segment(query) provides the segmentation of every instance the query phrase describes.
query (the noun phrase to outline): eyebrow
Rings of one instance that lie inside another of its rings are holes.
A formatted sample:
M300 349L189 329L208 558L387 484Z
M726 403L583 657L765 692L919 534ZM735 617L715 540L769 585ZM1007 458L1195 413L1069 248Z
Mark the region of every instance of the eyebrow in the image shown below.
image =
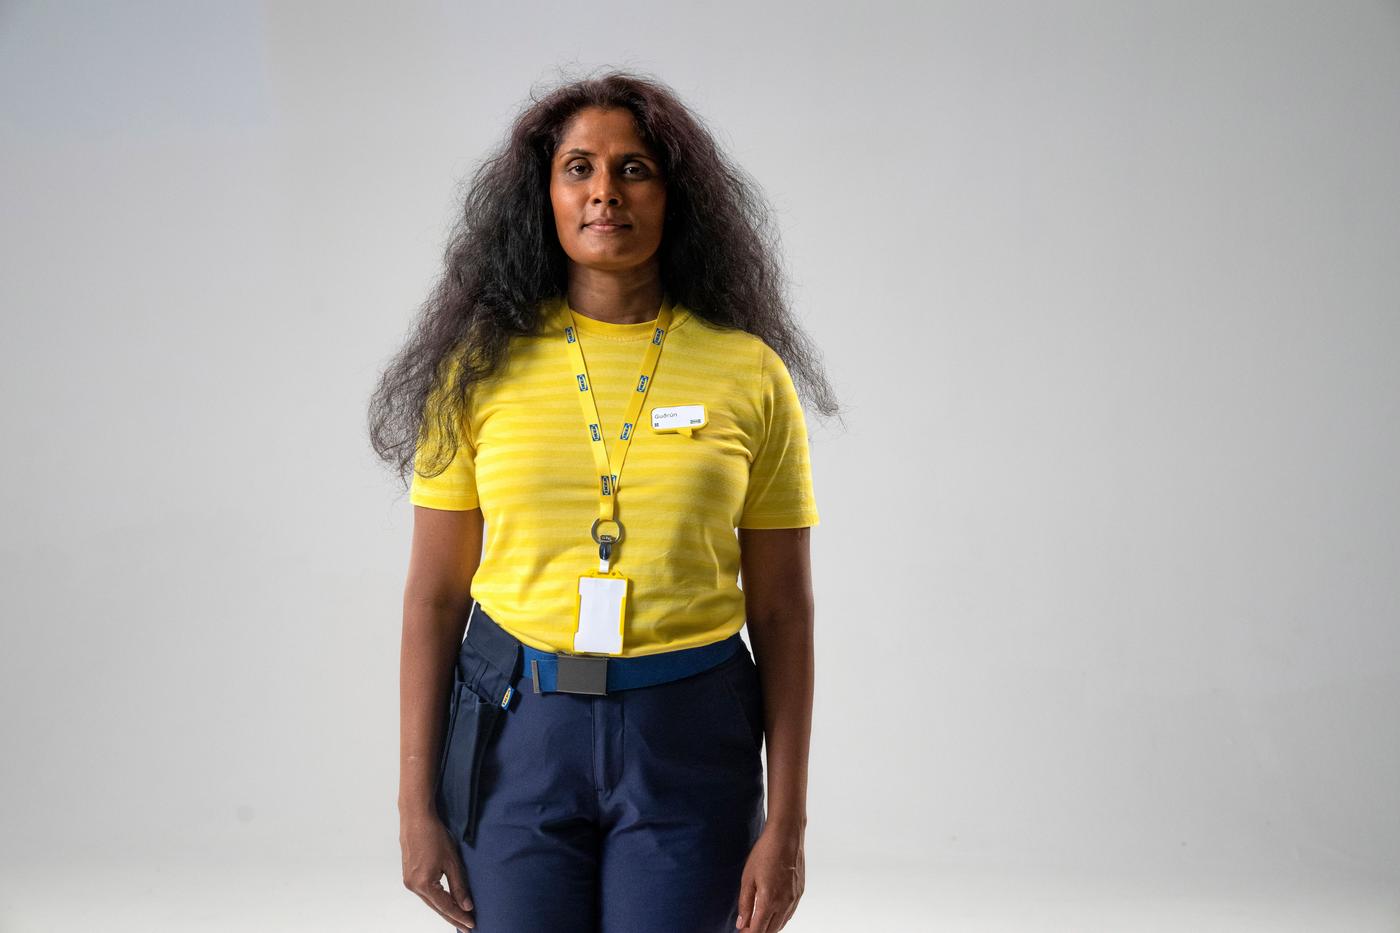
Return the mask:
M633 151L622 154L622 158L626 160L634 158L643 158L652 161L656 161L656 158L644 152ZM568 150L560 155L567 156L578 155L591 157L596 155L596 153L575 147Z

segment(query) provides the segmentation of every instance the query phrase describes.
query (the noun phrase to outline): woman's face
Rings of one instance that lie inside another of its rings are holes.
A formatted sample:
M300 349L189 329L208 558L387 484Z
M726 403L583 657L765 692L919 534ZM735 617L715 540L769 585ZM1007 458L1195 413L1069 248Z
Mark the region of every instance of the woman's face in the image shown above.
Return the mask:
M552 162L549 188L558 238L565 253L574 263L601 271L621 271L651 262L661 243L667 189L654 153L637 133L630 110L589 107L578 112L567 126ZM613 221L612 227L601 223L603 219Z

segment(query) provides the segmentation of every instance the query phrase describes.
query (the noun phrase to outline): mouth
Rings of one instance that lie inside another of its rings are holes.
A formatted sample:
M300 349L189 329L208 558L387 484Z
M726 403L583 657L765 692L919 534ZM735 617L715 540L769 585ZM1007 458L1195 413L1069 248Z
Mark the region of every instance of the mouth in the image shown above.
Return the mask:
M595 222L585 225L585 229L598 233L614 233L630 229L631 225L628 224Z

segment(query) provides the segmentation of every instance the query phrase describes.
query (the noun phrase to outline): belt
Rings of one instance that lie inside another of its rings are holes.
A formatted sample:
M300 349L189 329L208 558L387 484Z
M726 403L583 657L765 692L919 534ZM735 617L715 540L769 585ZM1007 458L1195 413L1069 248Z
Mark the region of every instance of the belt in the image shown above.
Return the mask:
M467 628L467 641L491 647L499 657L506 639L517 644L524 661L524 670L530 674L535 693L558 692L604 695L615 691L655 685L699 673L721 664L742 648L743 641L737 632L723 640L700 646L633 657L616 657L549 652L524 644L495 622L474 600Z

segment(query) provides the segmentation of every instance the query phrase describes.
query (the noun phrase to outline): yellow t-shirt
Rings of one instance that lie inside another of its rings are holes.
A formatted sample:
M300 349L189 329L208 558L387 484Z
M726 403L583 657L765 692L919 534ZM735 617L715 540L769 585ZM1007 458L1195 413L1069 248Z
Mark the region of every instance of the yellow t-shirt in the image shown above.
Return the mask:
M762 529L814 526L819 522L811 482L807 431L798 396L783 360L762 339L738 329L718 327L678 303L617 484L615 517L625 526L611 568L630 578L621 655L636 656L712 643L737 632L746 621L736 527ZM470 593L491 617L524 643L546 651L571 651L579 575L599 570L598 549L589 528L599 514L597 475L562 330L570 313L562 297L545 302L546 323L541 336L513 336L504 369L472 387L454 459L445 471L431 479L415 471L409 497L414 505L450 510L483 509L486 541ZM574 315L610 458L654 322L617 324ZM689 435L652 430L651 408L703 404L708 422Z

